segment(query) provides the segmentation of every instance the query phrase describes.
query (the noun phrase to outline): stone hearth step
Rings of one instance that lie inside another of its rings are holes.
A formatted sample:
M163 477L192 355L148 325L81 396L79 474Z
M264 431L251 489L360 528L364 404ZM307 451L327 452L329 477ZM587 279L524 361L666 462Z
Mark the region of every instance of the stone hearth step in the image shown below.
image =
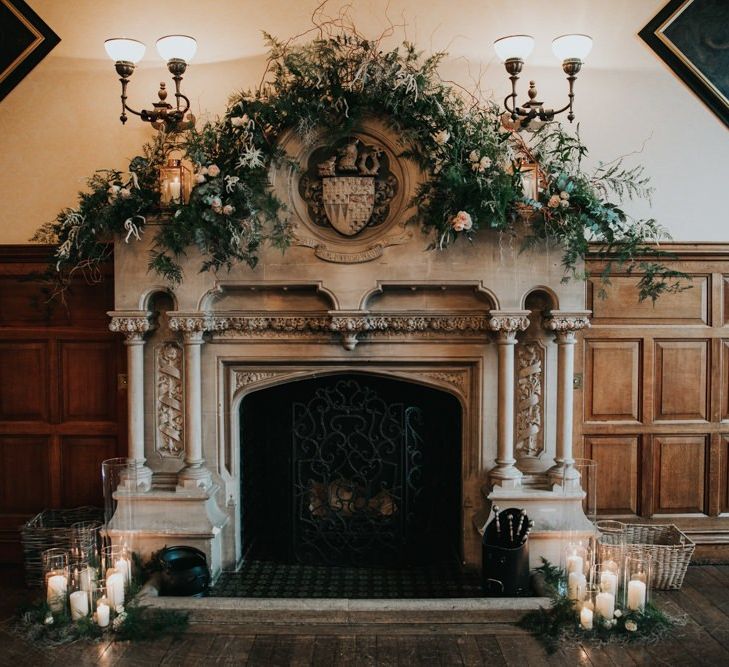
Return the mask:
M514 624L528 611L549 606L550 599L543 597L505 598L413 599L304 599L149 597L145 596L144 604L153 608L189 611L191 624L226 626L245 624L295 624L339 626L348 625L376 625L407 624L411 625L470 624Z

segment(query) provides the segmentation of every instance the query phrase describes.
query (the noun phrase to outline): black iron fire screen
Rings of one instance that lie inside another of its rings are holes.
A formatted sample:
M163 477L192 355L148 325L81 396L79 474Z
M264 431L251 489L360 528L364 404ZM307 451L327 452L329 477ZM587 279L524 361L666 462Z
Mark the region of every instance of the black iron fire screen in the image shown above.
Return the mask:
M440 561L457 550L460 488L460 409L455 399L443 392L388 378L360 375L340 375L309 380L259 392L244 401L242 438L243 460L243 534L250 556L313 564L392 567Z

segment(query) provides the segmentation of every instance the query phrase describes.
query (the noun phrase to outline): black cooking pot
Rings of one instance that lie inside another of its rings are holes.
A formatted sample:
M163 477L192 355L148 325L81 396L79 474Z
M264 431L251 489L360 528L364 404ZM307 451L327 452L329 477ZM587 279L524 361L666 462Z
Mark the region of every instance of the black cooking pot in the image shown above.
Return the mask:
M160 594L166 596L193 596L200 597L206 595L210 581L210 573L204 553L197 549L189 546L166 547L157 553L155 559L156 568L160 574Z

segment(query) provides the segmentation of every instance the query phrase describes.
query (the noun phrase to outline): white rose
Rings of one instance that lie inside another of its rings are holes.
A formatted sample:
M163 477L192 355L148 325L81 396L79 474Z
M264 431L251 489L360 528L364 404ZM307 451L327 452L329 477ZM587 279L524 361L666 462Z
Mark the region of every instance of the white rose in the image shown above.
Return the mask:
M479 153L475 150L473 150L469 155L469 161L473 163L478 162L479 162L480 158Z
M198 184L204 183L206 180L206 176L202 172L198 172L195 177Z
M562 208L566 208L569 207L569 201L563 199L560 201L560 205Z
M480 170L480 171L484 171L490 167L492 163L491 159L487 156L483 156L480 160L479 164Z
M229 205L225 205L222 209L223 214L226 215L231 215L234 211L235 210L233 206L228 204Z
M560 204L560 197L557 195L552 195L549 200L548 202L548 206L552 208L556 208L561 205Z
M560 198L564 200L569 200L570 196L568 192L564 191L560 192Z
M120 186L116 185L112 185L108 188L107 192L109 199L115 199L118 195L120 190L121 190Z
M217 165L213 164L207 168L207 174L213 178L217 177L220 173L220 169Z
M467 212L463 211L459 211L453 218L451 222L452 228L457 232L466 230L470 230L473 226L472 218Z
M211 201L210 206L211 204L211 207L216 213L221 212L222 208L222 202L220 198L218 197L214 197Z
M632 620L629 620L625 622L625 629L630 632L634 632L637 631L638 627L636 622Z
M446 130L440 130L440 131L432 135L433 139L435 143L441 146L445 145L449 141L450 137L450 133Z
M202 166L199 173L203 175L207 175L208 173L208 168L204 166Z

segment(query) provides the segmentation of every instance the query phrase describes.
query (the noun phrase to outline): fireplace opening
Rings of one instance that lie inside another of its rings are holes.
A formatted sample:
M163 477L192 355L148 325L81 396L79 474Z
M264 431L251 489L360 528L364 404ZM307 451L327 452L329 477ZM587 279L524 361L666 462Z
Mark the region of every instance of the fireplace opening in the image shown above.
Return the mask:
M461 408L457 399L445 391L393 378L368 374L346 373L306 379L264 389L245 397L241 406L241 435L242 533L244 562L322 568L375 569L432 568L461 562Z

